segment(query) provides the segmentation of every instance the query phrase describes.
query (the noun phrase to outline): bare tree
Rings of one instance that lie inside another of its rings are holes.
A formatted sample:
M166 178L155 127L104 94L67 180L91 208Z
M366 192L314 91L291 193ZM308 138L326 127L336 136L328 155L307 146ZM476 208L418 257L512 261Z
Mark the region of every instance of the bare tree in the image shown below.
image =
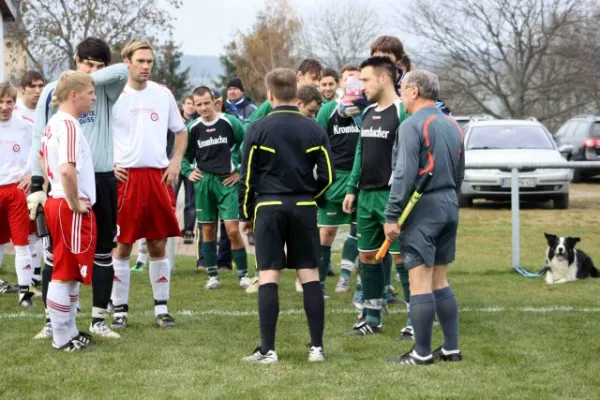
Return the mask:
M301 39L300 53L304 56L310 56L319 60L324 64L339 71L343 65L349 63L356 63L369 56L369 47L380 32L381 23L375 10L368 2L357 0L331 0L322 3L320 7L313 10L303 18L303 28Z

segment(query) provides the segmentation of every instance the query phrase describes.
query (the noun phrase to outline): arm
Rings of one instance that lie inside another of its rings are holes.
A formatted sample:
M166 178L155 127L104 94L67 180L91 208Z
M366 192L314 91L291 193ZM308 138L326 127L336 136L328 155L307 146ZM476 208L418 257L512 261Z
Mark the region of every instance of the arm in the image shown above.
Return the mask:
M251 125L246 132L246 139L243 148L243 154L241 168L241 174L239 184L239 195L238 199L240 220L245 221L249 221L254 218L255 188L254 178L256 173L256 167L257 162L254 141L255 143L255 133L254 129L255 125Z
M117 100L126 84L128 80L128 70L124 63L120 63L98 70L91 75L94 81L95 86L103 86L109 99L113 102Z
M184 157L182 158L181 165L181 174L188 179L190 175L195 168L193 167L195 150L196 150L195 145L193 141L193 136L190 128L192 124L188 124L187 129L188 133L187 134L187 142L188 140L187 146Z
M170 99L170 104L168 129L175 133L174 153L167 169L163 175L163 180L166 180L166 183L171 186L175 184L179 178L182 164L182 160L188 144L188 136L185 125L173 96L171 94Z
M79 197L77 178L76 162L77 154L79 154L81 145L81 131L76 127L72 121L66 120L56 133L58 142L58 162L61 181L68 205L73 212L80 213L87 213L91 207L90 201L82 201Z
M322 128L319 128L321 132L321 145L318 151L318 156L316 166L317 193L314 200L318 200L327 190L332 184L335 179L335 174L331 160L331 151L328 136Z
M40 98L36 107L36 111L34 128L32 142L29 155L29 164L30 164L33 177L33 181L32 192L38 191L42 190L44 172L40 163L39 157L41 146L41 141L47 122L53 113L50 106L51 98L54 88L54 84L48 84L42 91Z
M352 171L349 178L346 188L346 194L356 195L358 182L360 178L361 162L361 153L362 155L361 146L361 139L359 138L357 145Z
M272 111L272 107L270 103L271 102L266 101L262 103L260 107L255 110L245 123L249 124L267 115Z
M79 202L79 195L77 181L77 173L75 165L72 163L66 163L61 165L60 166L61 181L66 197L66 199L71 210L77 211Z

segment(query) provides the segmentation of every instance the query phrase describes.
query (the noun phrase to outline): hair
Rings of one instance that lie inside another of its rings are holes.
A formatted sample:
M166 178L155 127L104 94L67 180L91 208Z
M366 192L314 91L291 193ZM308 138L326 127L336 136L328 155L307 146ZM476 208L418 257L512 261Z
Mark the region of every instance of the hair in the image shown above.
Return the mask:
M7 81L0 83L0 99L6 96L7 96L11 97L13 101L16 101L18 93L17 89L8 81Z
M389 53L394 55L398 62L405 54L404 47L401 41L397 37L393 36L380 36L371 44L370 51L372 57L376 52Z
M336 70L335 70L331 68L325 68L322 73L321 79L325 78L326 77L332 77L335 81L339 83L340 77Z
M283 102L287 102L295 100L298 92L296 75L293 70L286 68L276 68L268 73L265 78L265 83L267 87L273 94L276 99Z
M297 99L301 101L304 106L306 106L314 101L316 101L318 105L321 105L323 100L321 94L317 88L312 85L302 85L298 90Z
M407 73L414 69L416 69L416 66L412 61L408 55L409 54L405 54L399 61L398 64L406 69L405 73Z
M185 103L186 100L191 100L193 103L193 95L187 95L189 96L185 96L183 99L182 104Z
M111 53L109 45L103 40L95 37L87 37L78 44L76 48L76 56L81 60L87 59L102 62L106 65L110 64L111 58Z
M65 71L60 77L52 97L52 108L57 109L59 105L67 101L71 92L79 93L85 89L92 83L93 86L94 82L90 74L82 72L70 71Z
M312 59L308 58L310 59L304 59L301 63L296 72L300 72L304 75L307 73L311 72L316 74L319 79L320 79L323 68L319 61Z
M121 53L123 60L127 59L131 59L134 53L139 50L149 50L155 53L150 42L146 40L135 40L128 43L123 49Z
M439 81L437 75L424 70L415 70L409 72L404 76L403 81L406 88L416 87L418 90L419 97L435 101L439 98L440 90Z
M390 78L393 85L396 82L398 73L396 67L393 63L389 57L382 57L378 56L369 58L361 63L360 68L361 70L367 67L371 67L378 72L385 72Z
M208 94L210 95L211 100L215 100L214 94L213 93L211 89L206 86L200 86L193 90L193 96L198 96L200 97L205 95Z
M20 82L20 86L23 88L27 87L32 86L33 82L42 80L41 81L45 83L45 81L42 75L38 71L34 70L27 70L23 75Z
M341 72L342 76L345 72L352 71L360 72L360 68L358 65L354 64L346 64L342 67Z

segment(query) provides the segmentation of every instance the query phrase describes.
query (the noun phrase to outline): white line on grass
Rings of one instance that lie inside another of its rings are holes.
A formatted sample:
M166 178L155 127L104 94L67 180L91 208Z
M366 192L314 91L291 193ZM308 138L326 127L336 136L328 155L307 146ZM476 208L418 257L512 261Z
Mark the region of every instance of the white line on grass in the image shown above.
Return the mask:
M553 306L551 307L529 307L513 308L497 307L475 308L462 308L459 312L486 313L550 313L564 313L571 312L594 313L600 313L600 308L582 308ZM210 316L237 317L251 317L258 316L258 311L234 311L214 309L201 311L187 310L177 311L173 314L183 316ZM0 313L0 319L35 318L43 319L44 313L32 313L23 311L15 313ZM358 310L351 308L343 309L327 309L326 314L356 314ZM304 309L290 309L281 311L279 315L304 315ZM406 314L406 309L397 309L395 310L388 310L387 314ZM153 315L153 311L141 311L129 313L133 315ZM87 317L88 313L79 313L78 317Z

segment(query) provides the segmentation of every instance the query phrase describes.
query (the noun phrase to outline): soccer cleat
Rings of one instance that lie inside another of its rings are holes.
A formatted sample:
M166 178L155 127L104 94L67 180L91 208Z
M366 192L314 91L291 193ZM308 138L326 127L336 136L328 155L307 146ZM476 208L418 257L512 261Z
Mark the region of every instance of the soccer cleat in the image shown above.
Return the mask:
M248 288L252 285L252 281L249 277L245 276L246 277L242 277L239 281L239 287L243 289L247 289Z
M183 234L183 243L187 245L195 243L194 242L194 236L192 232L188 231L184 231Z
M136 262L136 263L132 268L131 266L130 271L135 272L144 272L145 268L145 264L140 262Z
M388 306L389 305L400 304L404 303L404 301L399 299L393 292L391 292L387 301Z
M80 341L71 340L64 345L58 348L55 344L51 345L57 350L68 352L72 352L86 350L88 346L82 345Z
M34 293L32 292L26 292L28 293L24 293L23 297L19 300L19 305L21 305L23 307L32 307L33 305L32 298L34 295Z
M277 353L273 350L268 351L264 356L260 351L260 347L257 347L250 356L247 356L242 359L245 361L264 364L270 364L278 362L278 358Z
M324 351L323 353L323 348L319 346L310 346L308 353L308 361L311 362L320 362L325 360Z
M175 325L175 321L171 315L167 313L163 313L165 314L159 314L156 318L156 322L159 327L163 328L167 328L174 327Z
M214 290L220 288L220 281L218 277L214 276L212 277L210 277L205 287L206 290Z
M31 286L36 287L42 286L41 285L42 283L40 279L32 278Z
M295 284L296 292L301 293L303 293L303 289L302 285L299 280L300 279L296 279Z
M396 340L401 341L403 341L414 340L414 336L413 327L411 326L407 326L401 330L400 334L397 338Z
M250 294L258 292L259 284L258 278L256 277L254 278L252 278L250 286L246 289L246 293Z
M121 337L120 335L112 330L106 325L105 321L99 321L94 324L90 324L89 332L93 335L98 336L105 338L117 339Z
M18 287L9 285L7 282L0 280L0 294L6 293L7 294L11 294L20 292Z
M77 344L77 343L84 347L88 346L96 343L92 340L92 336L88 333L80 331L77 336L73 337L71 341Z
M207 268L203 265L199 264L196 265L196 270L199 271L205 271L206 269Z
M335 292L338 293L346 293L348 292L350 287L350 283L349 279L345 279L342 277L340 277L336 285Z
M115 309L114 304L113 305L112 301L113 300L109 301L107 308L107 314L113 314Z
M377 334L382 332L382 324L377 325L377 326L369 324L362 320L354 326L352 330L346 333L346 335L351 336L365 336Z
M53 332L51 322L46 322L44 326L40 332L34 337L35 340L46 339L52 338Z
M127 316L118 316L113 319L112 328L115 329L123 329L127 327L128 323Z
M441 345L438 349L434 350L432 354L434 361L457 362L462 360L462 354L460 350L446 351Z
M387 360L388 364L409 365L430 365L434 363L434 359L432 354L425 357L421 357L415 352L414 347L410 351L399 357L394 357Z

